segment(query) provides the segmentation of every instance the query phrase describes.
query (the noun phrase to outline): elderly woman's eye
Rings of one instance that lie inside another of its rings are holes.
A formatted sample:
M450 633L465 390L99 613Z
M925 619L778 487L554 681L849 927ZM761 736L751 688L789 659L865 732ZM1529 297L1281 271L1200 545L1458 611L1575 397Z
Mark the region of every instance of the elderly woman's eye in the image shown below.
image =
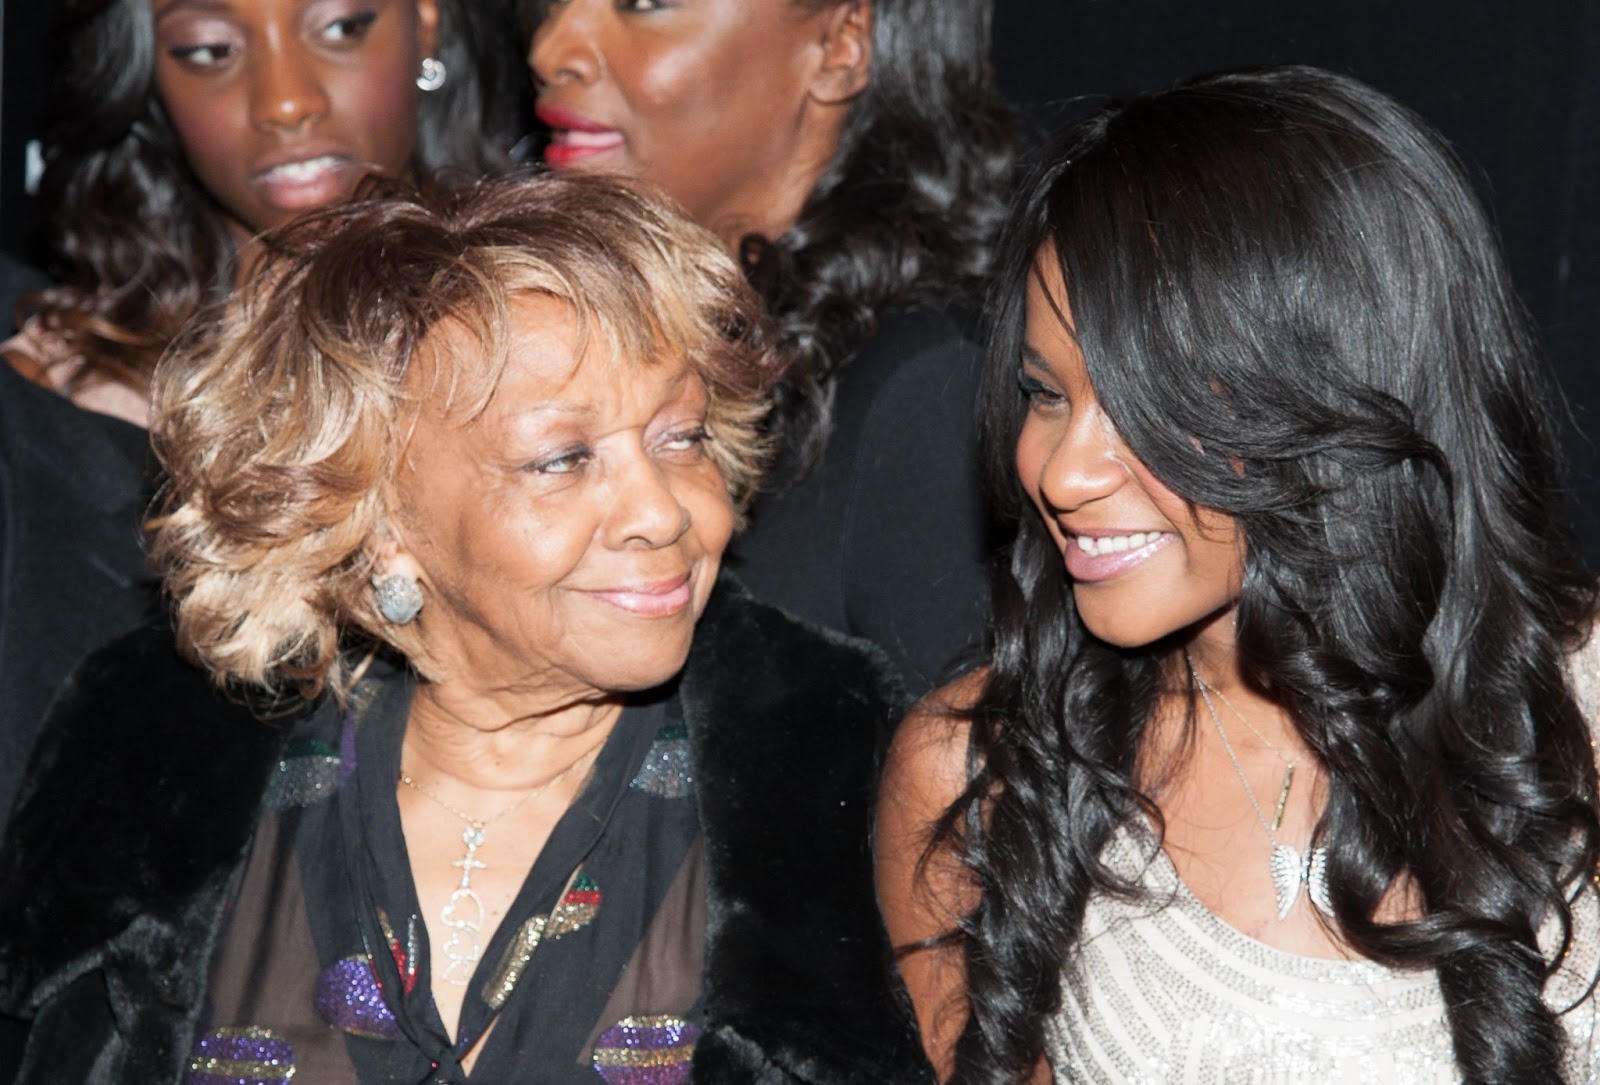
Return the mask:
M709 439L709 434L703 425L678 431L671 434L661 443L664 450L678 452L696 450L700 449Z
M535 461L524 469L530 472L541 474L563 474L572 473L578 470L591 459L591 453L585 448L565 450L556 455Z

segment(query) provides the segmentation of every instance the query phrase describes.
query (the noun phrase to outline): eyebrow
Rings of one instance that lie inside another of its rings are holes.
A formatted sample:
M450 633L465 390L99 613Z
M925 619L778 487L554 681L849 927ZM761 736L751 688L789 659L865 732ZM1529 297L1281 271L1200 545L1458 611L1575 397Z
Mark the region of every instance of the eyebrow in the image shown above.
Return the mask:
M190 10L206 14L229 14L233 7L224 0L171 0L152 11L154 21L158 21L173 13L183 10Z
M593 413L593 406L586 404L580 404L567 400L552 399L528 404L524 411L545 411L572 414L584 414Z
M1045 357L1030 345L1024 345L1020 353L1019 361L1022 368L1041 370L1047 372L1051 370L1050 364Z

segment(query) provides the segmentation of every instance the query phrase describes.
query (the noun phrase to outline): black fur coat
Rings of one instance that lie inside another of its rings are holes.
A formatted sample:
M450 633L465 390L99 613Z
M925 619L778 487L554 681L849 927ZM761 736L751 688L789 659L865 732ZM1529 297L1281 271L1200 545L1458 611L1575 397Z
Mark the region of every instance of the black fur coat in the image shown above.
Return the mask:
M138 632L89 659L64 692L46 725L0 859L0 1008L35 1018L18 1083L98 1082L155 1085L180 1079L204 1005L207 971L226 895L249 844L266 778L278 756L283 730L218 697L203 675L178 661L167 633ZM680 690L693 753L708 866L705 1030L693 1060L696 1083L913 1083L933 1081L895 979L872 888L869 834L874 773L885 732L904 704L884 660L854 641L801 625L723 581L701 621Z

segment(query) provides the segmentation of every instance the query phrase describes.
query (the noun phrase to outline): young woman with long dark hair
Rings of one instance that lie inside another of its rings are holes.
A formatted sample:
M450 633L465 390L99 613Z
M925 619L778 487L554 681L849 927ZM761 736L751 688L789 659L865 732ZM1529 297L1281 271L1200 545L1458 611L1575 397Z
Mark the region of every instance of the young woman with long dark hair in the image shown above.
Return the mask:
M252 265L251 238L309 209L347 198L363 175L443 170L470 179L505 165L525 108L513 54L505 51L510 12L457 0L230 0L216 5L174 0L64 0L60 10L58 76L52 95L38 214L46 226L56 287L23 301L31 316L24 335L3 345L11 364L84 406L144 425L150 375L160 354L202 307L225 299Z
M997 642L989 665L940 692L903 726L891 756L878 819L880 894L931 1054L944 1079L960 1082L1288 1081L1535 1082L1594 1080L1600 915L1593 883L1600 846L1591 722L1600 712L1600 661L1587 645L1597 595L1565 518L1546 378L1485 215L1450 148L1416 116L1367 86L1312 68L1222 74L1106 109L1067 132L1026 189L1000 259L983 405L990 493L1016 533L993 587Z
M544 0L527 5L538 22L528 60L539 88L538 114L553 132L545 161L558 168L621 173L655 184L737 253L777 321L781 343L795 363L778 402L784 455L729 563L756 593L820 624L875 640L893 655L915 687L929 689L952 654L979 637L988 539L977 477L973 414L979 351L972 322L1013 178L1015 125L994 84L988 53L992 0L705 0L638 6L607 0Z

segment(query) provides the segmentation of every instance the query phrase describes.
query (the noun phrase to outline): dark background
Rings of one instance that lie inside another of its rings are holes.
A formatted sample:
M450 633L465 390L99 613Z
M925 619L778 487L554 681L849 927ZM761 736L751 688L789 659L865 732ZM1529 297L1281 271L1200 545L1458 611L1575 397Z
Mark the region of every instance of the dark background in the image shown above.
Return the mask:
M1316 64L1353 74L1412 105L1452 139L1478 180L1500 226L1516 282L1540 329L1576 422L1566 441L1577 484L1575 509L1593 566L1600 570L1600 451L1580 430L1600 438L1600 192L1600 0L1348 0L1335 3L1281 0L996 0L995 66L1004 90L1046 126L1086 108L1086 100L1165 86L1186 75L1232 66L1291 62ZM12 0L4 5L4 79L0 99L0 250L20 254L30 225L22 185L23 142L35 135L47 81L48 0Z

